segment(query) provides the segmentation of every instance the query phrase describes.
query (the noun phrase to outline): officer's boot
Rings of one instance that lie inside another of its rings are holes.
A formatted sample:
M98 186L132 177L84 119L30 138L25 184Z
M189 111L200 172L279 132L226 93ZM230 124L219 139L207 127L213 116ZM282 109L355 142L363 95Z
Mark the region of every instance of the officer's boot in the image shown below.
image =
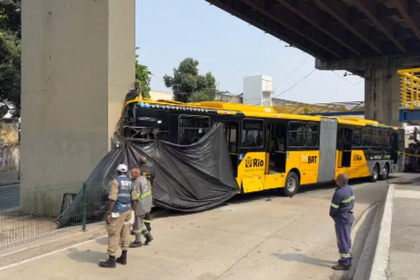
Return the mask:
M100 267L109 268L115 268L116 266L116 261L115 257L111 256L108 257L110 258L106 261L100 262L99 265Z
M127 251L122 251L122 255L118 258L117 257L116 262L122 264L122 265L126 265L127 263Z
M141 234L136 234L135 237L135 241L128 246L131 248L135 248L142 247L141 236Z
M333 266L332 268L335 270L349 270L350 268L350 266L344 265L340 263L338 264Z
M148 245L153 239L152 234L151 236L150 232L148 232L144 234L146 241L145 240L145 245Z

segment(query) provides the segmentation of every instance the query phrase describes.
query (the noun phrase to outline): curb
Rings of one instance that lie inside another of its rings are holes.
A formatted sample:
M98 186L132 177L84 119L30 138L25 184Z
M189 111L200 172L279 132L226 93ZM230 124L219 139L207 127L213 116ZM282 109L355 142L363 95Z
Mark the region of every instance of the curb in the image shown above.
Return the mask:
M16 185L20 184L20 179L19 181L15 181L4 183L0 183L0 188L3 187L9 186L12 185Z
M384 206L384 211L381 222L380 227L377 244L376 248L369 280L385 280L388 278L387 274L389 262L390 245L391 237L392 218L393 212L393 202L395 186L391 184L388 189L386 200Z

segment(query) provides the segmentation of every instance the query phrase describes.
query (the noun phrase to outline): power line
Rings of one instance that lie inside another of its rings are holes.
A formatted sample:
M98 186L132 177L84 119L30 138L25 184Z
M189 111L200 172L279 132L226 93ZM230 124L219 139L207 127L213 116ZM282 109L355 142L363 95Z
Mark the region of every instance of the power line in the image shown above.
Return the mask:
M312 71L303 78L296 83L291 87L272 97L277 97L283 94L292 89L300 83L307 78L318 69L313 69Z
M282 82L276 87L274 91L275 91L295 73L302 65L310 56L311 55L307 55L305 59L293 70L291 74L288 75L290 76L286 76L288 77L284 79L283 82Z
M254 64L257 57L261 49L261 48L266 36L265 37L265 33L263 33L263 36L258 48L255 54L251 64L250 65L247 71L245 76L247 76L253 65Z

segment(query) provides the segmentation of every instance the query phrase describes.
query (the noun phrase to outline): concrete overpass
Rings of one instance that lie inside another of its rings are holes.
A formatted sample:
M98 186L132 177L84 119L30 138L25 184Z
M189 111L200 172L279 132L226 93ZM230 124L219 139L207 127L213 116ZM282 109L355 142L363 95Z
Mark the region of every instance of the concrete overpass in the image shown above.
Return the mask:
M365 78L365 88L366 118L376 120L382 123L399 125L399 77L397 72L399 69L420 67L420 0L415 0L205 0L224 10L303 51L316 57L316 68L324 70L347 70Z

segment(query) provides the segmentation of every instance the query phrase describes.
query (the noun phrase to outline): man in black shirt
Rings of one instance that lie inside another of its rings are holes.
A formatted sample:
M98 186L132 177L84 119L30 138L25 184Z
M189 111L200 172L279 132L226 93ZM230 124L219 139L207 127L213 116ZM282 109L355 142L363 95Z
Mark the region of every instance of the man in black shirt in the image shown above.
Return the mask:
M142 157L144 156L140 157L140 167L141 175L147 178L150 182L153 191L153 188L155 184L155 172L148 166L146 165L147 161L146 157ZM150 234L151 231L151 221L150 212L146 214L145 215L143 221Z

